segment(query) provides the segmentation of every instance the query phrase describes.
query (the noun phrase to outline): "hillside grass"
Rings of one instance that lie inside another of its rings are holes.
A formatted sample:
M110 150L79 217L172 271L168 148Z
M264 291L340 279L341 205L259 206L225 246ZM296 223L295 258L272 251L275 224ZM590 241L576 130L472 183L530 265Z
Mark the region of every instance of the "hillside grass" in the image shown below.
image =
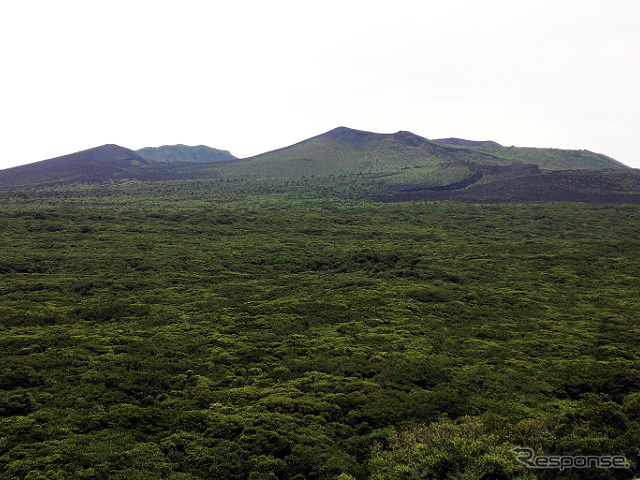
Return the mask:
M149 162L164 163L209 163L229 161L237 159L230 152L202 145L196 146L189 146L181 145L166 145L158 147L146 147L135 152Z
M474 146L469 148L476 151L493 155L514 163L527 163L538 164L541 168L553 170L580 169L601 169L618 168L622 169L627 168L625 165L603 154L596 153L586 150L571 150L551 148L515 147Z

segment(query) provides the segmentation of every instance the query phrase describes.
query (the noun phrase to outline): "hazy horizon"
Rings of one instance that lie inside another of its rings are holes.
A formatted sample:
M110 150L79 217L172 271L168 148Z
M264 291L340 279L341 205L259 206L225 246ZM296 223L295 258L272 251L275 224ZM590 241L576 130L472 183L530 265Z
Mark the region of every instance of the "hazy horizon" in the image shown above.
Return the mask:
M180 145L190 147L194 147L203 146L225 151L229 151L233 155L239 159L251 158L253 156L291 146L308 139L328 132L333 129L316 133L292 143L271 149L257 152L246 156L240 156L226 148L212 145L206 145L201 143L197 144L187 144L181 143L169 144L147 145L135 148L125 145L116 145L136 151L146 148L157 148L169 146L175 146ZM1 167L0 169L9 168L16 166L20 166L35 162L59 157L102 146L109 144L105 143L103 144L90 146L79 150L64 152L58 155L7 167ZM500 144L505 147L513 146L518 147L549 148L559 148L552 146L520 145L514 145ZM430 140L434 140L450 138L462 138L450 135L436 138L430 138L415 132L410 132ZM403 129L385 132L369 132L380 134L393 134L402 131L407 131ZM491 141L494 139L482 138L464 138L464 140L483 141ZM353 128L346 125L342 125L333 128L344 127L356 130L363 130L361 129ZM606 154L606 152L593 152L595 153ZM582 150L577 148L572 150Z
M103 4L64 0L57 2L13 3L0 7L4 50L0 123L5 142L0 169L30 163L110 143L133 149L173 144L204 145L224 150L242 158L290 145L340 126L383 133L407 130L430 139L449 137L493 141L510 146L592 150L609 156L630 166L640 168L640 146L636 130L640 122L640 67L633 60L640 49L640 3L628 0L607 4L593 0L530 1L512 0L429 2L330 1L319 3L241 1L223 5L197 0L182 2L116 1Z

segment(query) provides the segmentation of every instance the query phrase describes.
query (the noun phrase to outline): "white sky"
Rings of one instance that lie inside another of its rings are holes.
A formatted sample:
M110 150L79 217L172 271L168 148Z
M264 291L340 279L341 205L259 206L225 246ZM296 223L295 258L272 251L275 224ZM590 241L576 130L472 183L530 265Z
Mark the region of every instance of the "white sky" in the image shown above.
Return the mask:
M451 136L480 140L491 139L507 145L589 149L606 154L637 168L640 162L640 0L591 0L307 1L88 0L6 1L0 5L0 132L2 139L1 168L32 162L111 142L134 149L165 144L203 144L228 150L240 157L282 147L341 125L378 132L408 130L428 138Z

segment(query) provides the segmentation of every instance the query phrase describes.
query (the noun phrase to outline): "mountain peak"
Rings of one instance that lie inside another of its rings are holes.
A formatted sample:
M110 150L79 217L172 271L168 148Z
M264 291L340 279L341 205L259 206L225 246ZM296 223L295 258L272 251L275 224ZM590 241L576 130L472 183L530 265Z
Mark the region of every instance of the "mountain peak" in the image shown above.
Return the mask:
M122 171L131 167L147 163L144 159L131 150L115 144L107 144L74 153L0 171L0 182L10 184L30 183L35 184L49 184L75 182L92 182L103 181L113 177Z
M86 161L92 161L107 162L122 159L134 159L142 160L134 151L116 144L105 144L100 146L84 150L45 161L55 160L59 158L68 159L72 157Z
M399 182L421 177L426 181L433 181L434 167L443 171L452 166L458 176L461 171L469 173L471 166L476 169L471 172L475 175L479 167L536 164L540 169L551 170L625 168L625 166L606 156L590 152L553 149L502 147L494 141L475 141L456 138L446 138L433 141L402 129L394 133L374 133L341 126L289 146L244 159L237 159L228 152L204 146L169 145L133 151L115 144L108 144L64 156L0 171L0 186L30 185L35 186L85 182L102 182L123 179L160 180L200 178L236 179L259 178L273 179L372 174L396 175ZM451 179L448 172L444 177Z
M149 162L164 163L209 163L229 161L237 159L229 151L212 148L204 145L192 146L178 144L176 145L165 145L158 147L146 147L136 151L136 153Z
M425 138L417 135L411 132L402 130L392 134L388 134L376 133L340 126L320 136L321 137L329 137L343 141L349 142L358 145L363 144L368 142L385 138L392 138L406 146L418 146L429 140Z
M360 130L354 129L342 126L340 126L321 135L318 137L328 137L342 142L346 142L355 146L361 145L380 138L382 138L386 135Z
M339 126L325 133L328 134L341 134L343 133L357 131L357 130L344 126Z
M393 138L402 144L406 146L417 147L428 141L428 140L411 132L407 131L399 131L393 134Z

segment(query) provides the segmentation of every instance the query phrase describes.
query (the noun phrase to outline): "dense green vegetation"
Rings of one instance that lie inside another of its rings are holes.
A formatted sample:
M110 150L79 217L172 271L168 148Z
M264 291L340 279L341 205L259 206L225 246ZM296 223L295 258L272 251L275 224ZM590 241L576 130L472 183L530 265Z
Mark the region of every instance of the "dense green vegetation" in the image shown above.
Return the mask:
M0 225L0 478L191 479L394 479L629 478L638 473L640 434L640 340L637 313L640 309L640 207L630 205L544 204L487 205L437 202L383 204L357 200L323 198L322 189L310 180L300 184L220 183L214 195L208 182L128 184L3 193ZM621 454L631 462L631 470L531 471L518 464L510 448L529 445L541 454Z

